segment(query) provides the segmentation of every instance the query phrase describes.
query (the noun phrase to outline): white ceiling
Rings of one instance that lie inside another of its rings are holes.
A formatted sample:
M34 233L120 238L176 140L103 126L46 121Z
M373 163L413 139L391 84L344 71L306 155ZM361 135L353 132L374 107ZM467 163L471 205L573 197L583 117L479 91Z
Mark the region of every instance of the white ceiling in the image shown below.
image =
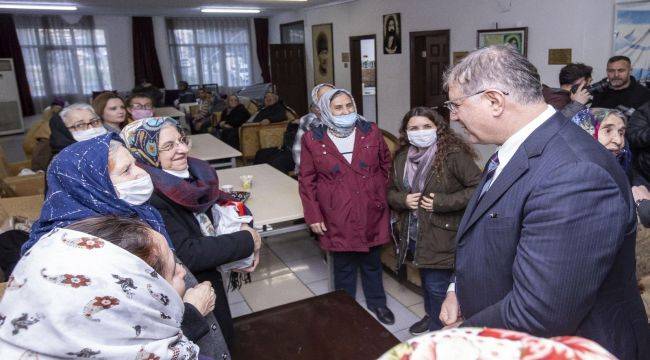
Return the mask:
M76 5L78 9L77 14L112 15L173 16L223 16L223 14L201 14L200 7L253 7L263 9L261 13L254 16L269 16L279 12L339 2L343 1L321 0L295 1L269 0L232 0L228 1L220 0L213 1L207 0L41 0L0 0L0 3L43 4L57 4ZM50 11L46 12L38 11L26 11L10 10L15 13L53 13ZM55 12L56 13L69 14L74 12Z

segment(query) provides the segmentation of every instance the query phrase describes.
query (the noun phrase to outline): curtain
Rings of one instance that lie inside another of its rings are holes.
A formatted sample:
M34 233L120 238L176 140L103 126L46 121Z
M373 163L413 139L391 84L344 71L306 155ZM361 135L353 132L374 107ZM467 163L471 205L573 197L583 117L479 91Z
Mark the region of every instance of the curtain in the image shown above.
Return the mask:
M92 16L82 16L77 23L72 24L68 23L59 16L37 16L19 15L14 18L17 32L24 59L33 102L38 112L48 106L54 97L61 97L70 102L86 101L93 91L111 90L111 84L106 42L103 30L95 29Z
M136 86L142 79L146 79L155 86L159 88L165 88L161 70L155 46L154 32L153 27L153 22L151 17L132 17L132 23L133 45L134 67L134 71Z
M168 37L175 79L186 81L190 84L219 84L220 92L226 93L233 89L250 85L252 80L251 48L249 19L243 18L167 18Z
M34 109L27 77L25 70L25 66L13 19L10 14L0 14L0 58L12 58L17 82L23 116L34 115Z
M269 65L269 40L268 42L269 33L268 18L255 18L254 21L256 37L257 53L258 60L261 68L261 74L263 79L265 83L271 82L271 79Z

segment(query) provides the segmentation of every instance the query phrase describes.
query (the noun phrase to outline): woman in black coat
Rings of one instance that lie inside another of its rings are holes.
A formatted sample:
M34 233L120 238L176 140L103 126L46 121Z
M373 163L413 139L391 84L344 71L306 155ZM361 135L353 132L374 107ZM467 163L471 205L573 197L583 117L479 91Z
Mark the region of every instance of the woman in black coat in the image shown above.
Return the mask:
M231 346L233 333L233 324L221 275L217 268L224 264L254 256L253 266L240 271L252 272L257 265L261 243L261 239L258 233L247 225L241 225L241 230L228 234L218 235L214 229L218 227L211 210L228 196L220 190L215 172L207 162L188 157L189 149L189 138L183 134L174 120L170 118L149 118L140 120L129 125L123 130L122 135L141 168L148 172L154 184L154 193L148 202L159 211L164 221L166 230L174 246L175 253L199 281L210 281L216 293L215 313L226 342Z
M227 100L227 108L222 113L222 118L218 125L221 133L221 139L229 145L239 150L239 128L249 119L251 115L244 105L240 103L238 96L234 95L230 95Z

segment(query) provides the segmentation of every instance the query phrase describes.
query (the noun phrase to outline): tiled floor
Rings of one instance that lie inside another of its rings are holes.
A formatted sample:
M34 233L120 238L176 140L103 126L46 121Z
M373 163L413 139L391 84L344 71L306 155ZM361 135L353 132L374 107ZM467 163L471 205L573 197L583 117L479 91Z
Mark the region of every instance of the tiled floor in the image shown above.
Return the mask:
M265 243L260 256L260 264L252 276L252 283L244 284L240 290L228 293L230 307L234 318L254 312L318 295L328 292L328 268L323 254L315 242L306 231L264 239ZM422 297L403 286L387 274L383 276L384 285L387 295L387 305L394 312L396 319L395 325L384 326L399 339L403 341L411 337L408 331L408 327L421 318L424 314L423 302ZM357 300L365 309L365 302L359 281L357 293Z

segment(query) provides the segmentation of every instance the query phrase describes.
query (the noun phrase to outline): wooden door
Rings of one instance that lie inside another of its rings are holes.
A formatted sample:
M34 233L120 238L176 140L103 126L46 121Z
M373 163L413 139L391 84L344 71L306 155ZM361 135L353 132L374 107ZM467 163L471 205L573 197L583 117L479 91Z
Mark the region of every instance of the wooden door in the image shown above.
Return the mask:
M450 53L449 52L449 30L440 30L438 31L416 32L410 33L411 63L411 107L420 106L427 106L431 107L436 106L447 100L447 95L443 90L443 75L449 64Z
M279 96L284 102L284 104L289 106L297 112L299 116L303 116L308 112L307 97L307 87L305 61L305 49L304 44L270 44L271 79Z
M360 44L361 37L350 37L350 63L351 85L351 93L356 101L357 111L359 114L363 115L363 102L362 85L361 62L361 42Z

